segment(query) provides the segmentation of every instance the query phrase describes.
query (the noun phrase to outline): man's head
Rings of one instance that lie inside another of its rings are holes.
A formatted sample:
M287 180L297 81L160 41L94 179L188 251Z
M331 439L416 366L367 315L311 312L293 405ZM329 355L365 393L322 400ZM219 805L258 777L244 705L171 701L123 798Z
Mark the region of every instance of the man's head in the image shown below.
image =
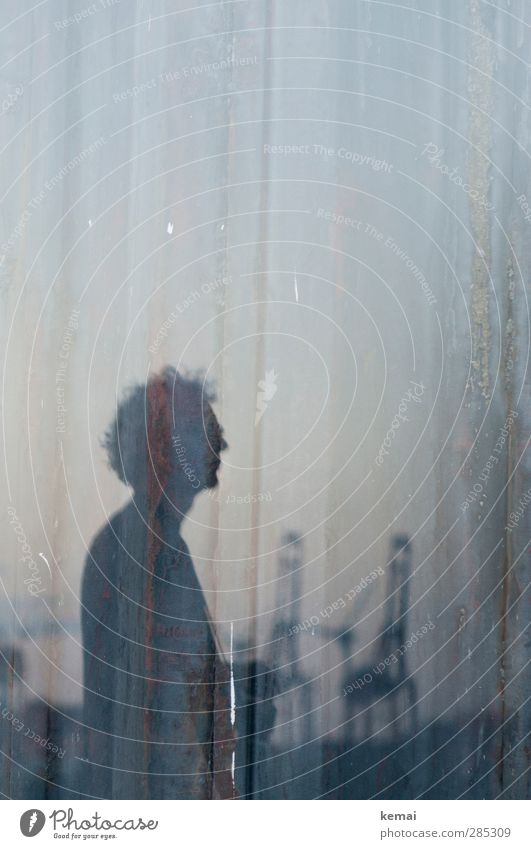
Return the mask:
M216 487L221 451L227 447L220 426L211 406L213 396L200 379L181 376L175 369L168 367L159 374L152 376L145 385L138 385L129 390L118 406L115 419L105 434L103 444L108 453L109 463L120 479L133 488L136 496L144 495L158 502L163 494L180 509L187 509L187 504L200 490Z

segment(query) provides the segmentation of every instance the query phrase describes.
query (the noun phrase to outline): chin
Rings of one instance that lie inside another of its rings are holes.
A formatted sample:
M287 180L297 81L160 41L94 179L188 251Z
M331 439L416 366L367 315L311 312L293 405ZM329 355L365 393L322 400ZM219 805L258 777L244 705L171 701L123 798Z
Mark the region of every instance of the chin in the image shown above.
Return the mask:
M205 484L207 489L213 489L218 486L219 483L217 475L220 463L217 460L216 463L212 464L208 471L206 478Z
M209 475L206 481L206 489L213 489L217 487L219 483L217 476L217 473L214 472L213 474L209 474Z

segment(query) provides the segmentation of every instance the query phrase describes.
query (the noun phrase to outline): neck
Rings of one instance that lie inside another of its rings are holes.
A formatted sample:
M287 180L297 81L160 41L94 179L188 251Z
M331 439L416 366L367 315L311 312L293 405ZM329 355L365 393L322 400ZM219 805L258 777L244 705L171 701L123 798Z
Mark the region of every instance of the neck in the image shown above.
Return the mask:
M133 498L134 503L141 514L147 518L151 515L156 515L160 520L169 521L176 525L180 526L183 520L192 507L195 496L201 490L194 490L189 486L184 486L168 486L166 493L161 493L157 504L150 502L150 496L145 492L135 491ZM168 496L171 492L171 498Z

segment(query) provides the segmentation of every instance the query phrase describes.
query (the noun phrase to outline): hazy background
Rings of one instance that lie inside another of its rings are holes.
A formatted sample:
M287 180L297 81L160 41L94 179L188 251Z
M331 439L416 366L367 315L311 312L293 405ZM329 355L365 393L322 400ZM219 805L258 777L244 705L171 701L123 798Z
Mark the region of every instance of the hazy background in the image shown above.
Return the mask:
M225 650L242 663L257 656L279 675L273 741L279 756L254 787L280 786L284 796L321 795L356 774L355 760L337 780L317 769L346 744L344 683L381 660L392 539L399 533L411 539L407 634L431 620L437 626L408 651L407 668L416 685L418 730L435 721L460 727L473 719L470 745L477 763L453 750L445 771L455 770L446 794L465 793L478 777L485 738L491 739L483 795L525 795L525 592L531 510L527 509L509 534L507 518L529 487L528 272L531 191L529 161L530 7L524 2L412 2L236 0L232 2L3 2L1 14L0 319L2 323L3 544L1 557L2 703L30 726L31 705L54 706L74 729L83 696L78 594L84 559L94 535L131 495L108 468L100 440L124 388L164 366L203 371L218 393L215 408L228 440L217 492L199 497L182 528ZM38 746L29 747L4 718L3 793L37 798L46 769ZM76 732L71 730L53 784L64 795L80 786ZM385 574L326 616L319 615L378 566ZM433 741L414 759L416 796L433 784L420 761L437 747ZM517 411L486 480L480 479L511 410ZM320 625L290 638L289 627L314 615ZM271 397L258 424L254 422L264 379ZM37 597L28 592L31 559L38 570ZM10 522L15 509L30 555ZM311 742L302 767L292 748ZM462 505L479 482L484 490L465 510ZM388 454L376 459L394 420ZM376 707L373 730L387 721Z

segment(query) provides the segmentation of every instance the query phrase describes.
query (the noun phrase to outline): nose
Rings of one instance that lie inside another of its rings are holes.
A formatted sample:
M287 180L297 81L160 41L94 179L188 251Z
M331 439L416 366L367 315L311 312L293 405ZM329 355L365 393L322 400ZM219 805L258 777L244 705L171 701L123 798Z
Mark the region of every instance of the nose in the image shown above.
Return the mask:
M220 448L220 452L225 450L229 448L229 446L224 437L222 435L221 439Z

